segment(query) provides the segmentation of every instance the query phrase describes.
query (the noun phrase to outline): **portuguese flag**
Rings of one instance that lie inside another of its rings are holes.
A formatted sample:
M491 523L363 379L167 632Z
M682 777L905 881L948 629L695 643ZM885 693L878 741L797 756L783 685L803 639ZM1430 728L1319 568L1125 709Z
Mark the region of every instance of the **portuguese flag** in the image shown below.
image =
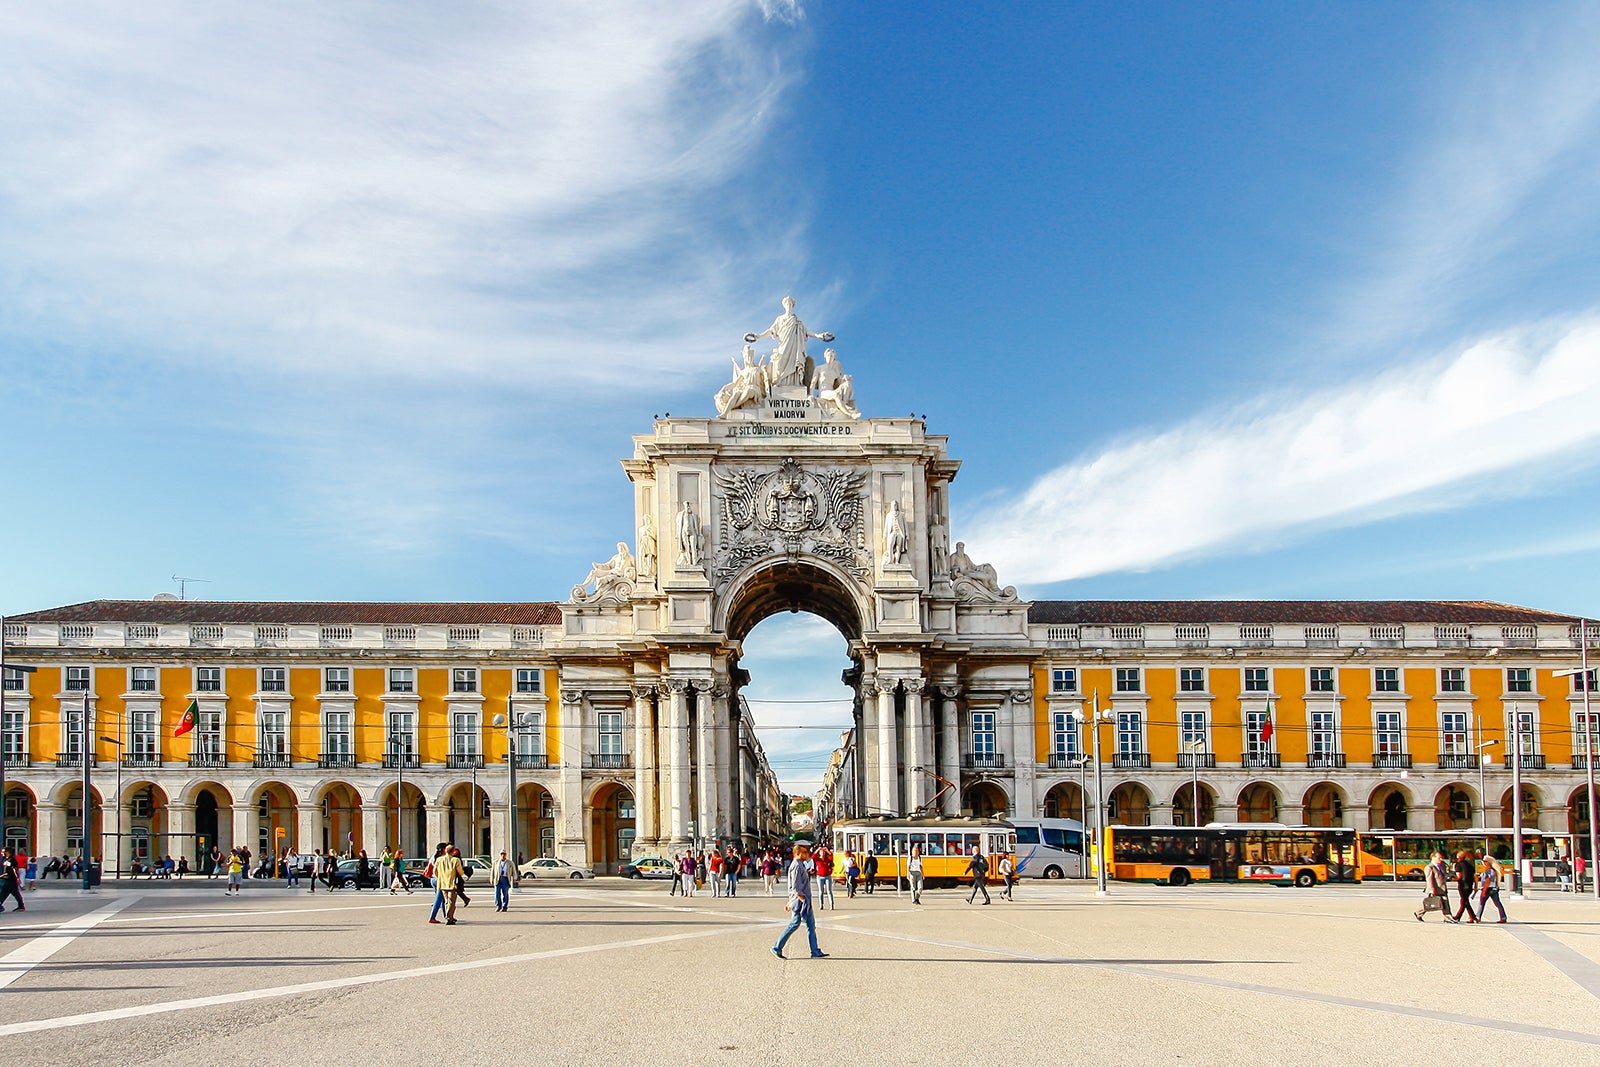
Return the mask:
M196 725L199 707L196 700L191 700L174 731L173 737L179 737L193 730Z

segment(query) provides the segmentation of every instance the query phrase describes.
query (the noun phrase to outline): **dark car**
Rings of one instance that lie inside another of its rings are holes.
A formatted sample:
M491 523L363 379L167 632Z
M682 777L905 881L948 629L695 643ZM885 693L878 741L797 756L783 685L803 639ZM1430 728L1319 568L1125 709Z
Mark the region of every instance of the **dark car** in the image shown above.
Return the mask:
M359 877L360 859L346 859L339 862L329 876L329 887L333 889L352 887L363 889L378 889L381 885L381 866L378 861L369 859L367 874L363 877ZM427 881L422 869L415 869L408 866L404 871L406 885L414 889L427 886Z

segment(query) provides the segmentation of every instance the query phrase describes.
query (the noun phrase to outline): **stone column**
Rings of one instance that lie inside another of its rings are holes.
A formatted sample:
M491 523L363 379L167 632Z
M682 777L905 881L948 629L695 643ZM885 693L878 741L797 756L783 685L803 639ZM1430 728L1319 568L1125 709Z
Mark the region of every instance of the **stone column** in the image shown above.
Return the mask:
M695 805L696 817L696 836L702 840L711 840L718 827L716 806L718 770L716 766L716 746L715 735L716 709L726 694L726 690L719 687L711 689L701 685L695 689L696 713L695 757L697 794Z
M386 806L373 799L362 796L361 801L361 847L368 851L369 857L377 855L386 844L392 847L399 847L399 842L392 839L393 829L387 818Z
M180 855L188 855L192 869L198 869L199 857L196 850L194 807L190 805L173 803L167 808L168 822L167 827L168 845L167 852L176 858Z
M901 814L898 781L898 751L894 697L894 682L880 683L878 694L877 723L878 795L876 807L879 812L890 814Z
M653 699L657 690L654 686L634 687L634 770L635 840L638 845L655 842L659 832L655 745L652 717Z
M956 685L944 685L939 688L941 697L939 729L942 737L941 748L940 774L951 786L944 799L943 813L948 816L958 815L961 807L961 783L958 697L961 689Z
M248 847L252 853L258 852L258 841L257 826L259 817L256 807L247 801L236 800L232 809L232 836L231 847Z
M296 810L297 816L296 825L282 844L298 852L303 851L308 853L317 847L321 847L323 823L321 804L304 798L297 798ZM345 842L335 842L335 848L345 848ZM366 847L364 843L357 843L354 847Z
M932 793L927 787L934 781L926 772L933 771L931 733L927 722L926 707L923 698L924 682L923 678L910 678L903 681L907 729L906 733L908 745L905 793L905 804L908 812L919 808Z
M861 710L859 726L855 738L855 757L859 787L859 809L855 814L859 817L875 812L878 808L879 782L877 770L878 733L877 735L879 687L874 680L863 682L859 687Z
M34 847L35 854L48 857L61 855L65 852L66 842L66 813L64 805L41 802L35 808L37 831Z
M509 805L505 803L490 803L488 825L490 830L491 848L491 857L497 860L499 852L503 850L508 853L508 857L515 862L515 856L510 853L510 834ZM519 849L526 851L525 843L519 841Z
M1012 706L1013 734L1012 748L1015 762L1014 791L1012 814L1026 818L1036 817L1038 804L1036 793L1037 763L1034 699L1031 689L1015 689L1009 694Z
M667 681L669 699L666 729L667 736L665 748L669 755L665 771L667 790L667 849L679 850L686 846L690 806L689 749L687 702L688 683L686 679L672 678Z
M437 799L426 804L425 813L425 825L428 839L422 844L426 854L431 857L434 849L439 842L447 841L449 837L446 808L442 801Z

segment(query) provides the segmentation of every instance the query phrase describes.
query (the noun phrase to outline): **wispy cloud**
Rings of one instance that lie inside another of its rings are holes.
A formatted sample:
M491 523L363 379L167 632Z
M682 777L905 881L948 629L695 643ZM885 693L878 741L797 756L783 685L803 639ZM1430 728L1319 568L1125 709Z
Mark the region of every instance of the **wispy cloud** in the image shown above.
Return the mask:
M482 377L534 387L569 380L616 383L669 374L731 307L745 306L747 277L793 278L804 254L795 220L768 216L734 178L750 172L792 77L795 4L689 0L667 7L606 3L461 9L391 4L246 6L85 4L70 9L14 8L0 43L0 238L0 335L58 337L68 349L156 350L164 357L313 374L368 371L430 377Z
M1014 500L997 504L968 521L969 539L1008 581L1044 583L1122 570L1146 569L1309 528L1352 523L1460 502L1461 495L1527 492L1525 485L1496 478L1556 456L1585 467L1600 458L1590 446L1600 438L1600 320L1590 319L1551 334L1522 333L1488 339L1449 359L1425 363L1295 401L1285 396L1260 398L1249 412L1211 416L1160 434L1116 445L1091 458L1051 471Z

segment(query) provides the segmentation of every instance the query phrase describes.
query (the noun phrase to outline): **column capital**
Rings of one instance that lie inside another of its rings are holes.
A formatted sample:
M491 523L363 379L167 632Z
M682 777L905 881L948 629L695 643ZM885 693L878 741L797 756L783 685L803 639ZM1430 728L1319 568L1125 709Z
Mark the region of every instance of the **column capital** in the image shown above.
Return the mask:
M631 690L632 695L635 700L645 699L647 700L657 695L659 687L654 684L645 684L641 685L634 685Z
M664 680L664 686L671 694L678 695L684 694L690 688L690 683L688 679L680 677L670 677Z
M858 686L860 695L864 698L871 698L876 696L879 691L879 685L874 681L864 681Z
M729 686L722 684L715 684L710 690L711 695L718 699L723 699L730 695L731 691Z
M560 699L563 704L576 704L581 703L585 695L583 691L563 688L560 694Z
M901 679L901 685L908 694L920 694L924 689L927 683L925 679L919 676Z
M938 686L938 691L944 698L953 700L959 697L962 692L962 686L958 684L942 684Z
M1033 699L1033 694L1031 690L1027 689L1014 689L1010 691L1010 698L1013 703L1018 704L1031 704Z

